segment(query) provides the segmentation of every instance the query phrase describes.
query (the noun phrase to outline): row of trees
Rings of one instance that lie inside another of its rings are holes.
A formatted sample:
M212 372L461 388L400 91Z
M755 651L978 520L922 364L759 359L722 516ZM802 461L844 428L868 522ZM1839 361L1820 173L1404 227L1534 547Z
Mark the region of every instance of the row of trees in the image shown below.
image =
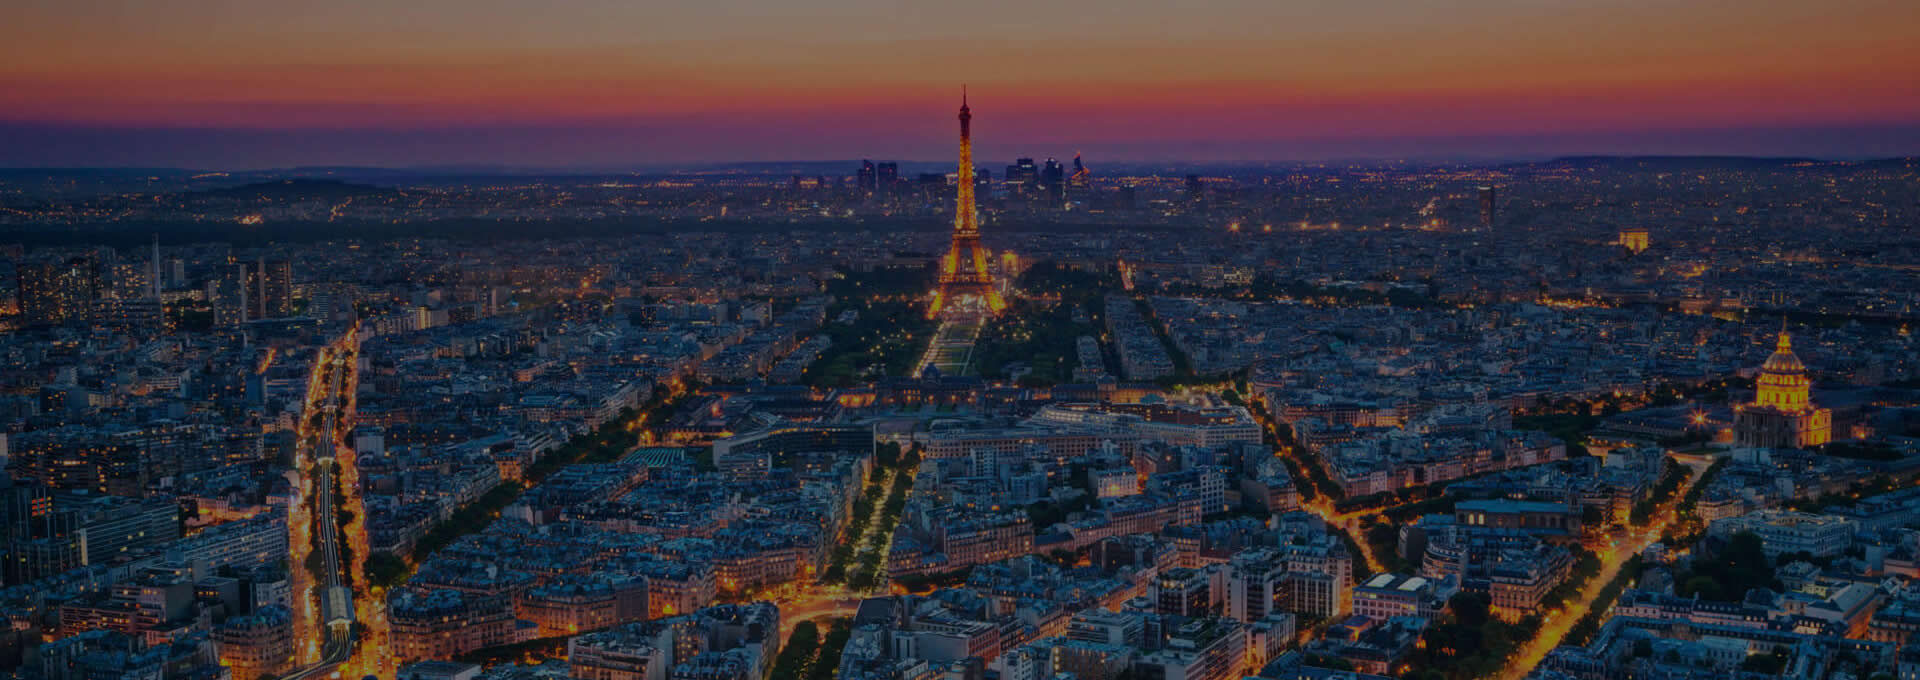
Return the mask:
M1572 601L1602 570L1602 563L1598 556L1578 545L1573 545L1568 547L1574 557L1574 565L1568 577L1544 596L1542 600L1542 607L1549 609L1557 609Z
M881 509L880 533L870 540L870 549L862 553L859 568L849 581L849 586L857 590L865 590L878 586L883 578L888 545L914 484L918 465L916 460L905 466L895 475L887 499Z
M920 458L919 447L903 450L898 444L888 443L878 447L876 461L891 474L891 483L882 483L879 475L869 484L855 504L853 522L848 539L835 549L832 563L822 580L831 583L844 583L854 590L865 590L878 586L883 577L888 545L914 483ZM878 502L879 521L870 535L865 531L872 523L872 514L876 508ZM881 502L883 488L886 494L885 501Z
M1573 645L1584 645L1597 633L1612 606L1626 586L1638 580L1644 568L1641 558L1637 555L1628 559L1619 572L1601 590L1588 611L1569 631L1562 644Z
M1189 386L1228 383L1242 384L1250 371L1243 369L1201 375L1194 366L1189 356L1173 340L1163 321L1158 318L1144 299L1136 298L1135 303L1162 344L1175 368L1174 374L1157 378L1153 381L1163 389L1174 390Z
M1412 665L1426 668L1411 677L1427 680L1447 680L1484 677L1500 670L1508 656L1539 631L1540 618L1536 612L1514 625L1485 618L1481 594L1463 593L1449 601L1450 616L1428 631ZM1735 536L1737 545L1696 564L1713 572L1701 576L1696 588L1707 588L1709 579L1724 578L1736 588L1753 582L1772 581L1772 571L1755 535ZM1640 556L1630 557L1618 574L1603 587L1585 615L1571 629L1561 644L1582 644L1595 634L1621 592L1638 578L1643 568ZM1572 601L1602 572L1604 565L1597 555L1574 545L1575 564L1568 578L1543 597L1543 609L1557 609ZM1633 510L1633 523L1642 526L1678 493L1689 477L1689 469L1668 459L1653 493ZM1390 524L1381 524L1368 536L1377 544L1385 542ZM1449 504L1449 499L1443 497L1413 505ZM1689 491L1687 498L1698 500L1698 487ZM1406 505L1394 511L1408 511Z
M851 620L839 620L833 624L822 645L820 653L806 675L804 680L832 680L836 677L843 651L851 635Z
M855 501L846 534L833 551L830 564L824 573L822 581L831 584L844 583L848 565L856 551L867 536L866 532L872 522L872 513L889 487L889 475L896 477L906 468L909 462L917 464L918 450L904 450L898 443L888 442L877 445L875 458L877 466L883 473L870 476L860 498Z
M1537 632L1541 622L1536 614L1514 624L1491 616L1491 598L1485 593L1462 592L1449 600L1447 614L1428 628L1418 646L1408 656L1405 662L1420 670L1403 677L1418 680L1467 680L1491 677L1503 668L1507 659Z
M796 626L777 656L768 676L770 680L806 680L810 675L808 671L820 652L821 640L817 625L810 621L803 621Z
M1660 507L1670 501L1687 479L1690 473L1686 467L1669 459L1664 459L1663 474L1648 498L1635 504L1630 513L1630 521L1633 526L1643 527L1650 523Z
M818 626L813 621L803 621L797 625L777 656L768 676L769 680L832 680L836 675L842 653L851 633L850 621L840 620L833 622L823 640Z
M1774 568L1764 551L1763 541L1753 532L1740 532L1728 538L1724 545L1696 554L1687 567L1674 572L1675 594L1684 597L1698 596L1705 600L1736 602L1742 600L1749 590L1757 588L1780 589L1782 584L1775 576Z
M1315 496L1306 492L1306 485L1310 483L1316 495L1324 495L1337 504L1345 498L1344 489L1327 474L1325 464L1317 454L1297 444L1291 427L1285 423L1275 422L1274 429L1278 434L1278 442L1294 455L1289 457L1289 461L1298 460L1298 464L1289 463L1289 473L1293 475L1296 486L1301 487L1303 500L1309 500Z
M1282 460L1303 502L1310 502L1320 496L1322 480L1334 489L1334 500L1339 501L1344 495L1321 471L1311 475L1295 456L1283 456ZM1271 450L1299 451L1291 426L1273 419L1266 412L1264 402L1254 401L1248 410L1263 424L1263 443Z
M1714 461L1683 497L1676 509L1678 515L1683 518L1692 518L1695 510L1700 499L1712 482L1724 469L1732 458L1724 457Z
M1491 598L1486 593L1463 592L1448 600L1448 614L1432 625L1423 636L1423 644L1407 659L1412 666L1424 669L1406 677L1424 680L1459 680L1490 677L1504 666L1508 658L1537 634L1541 623L1539 613L1532 614L1516 622L1509 622L1490 616ZM1557 608L1570 599L1600 572L1600 561L1590 553L1579 551L1574 574L1548 595L1547 608ZM1586 616L1597 621L1607 606L1599 605ZM1615 597L1625 582L1617 579L1608 586ZM1602 599L1610 600L1603 590Z
M885 475L874 475L867 483L860 498L855 501L845 536L832 552L830 562L821 579L824 583L837 584L845 581L847 567L857 549L866 537L866 531L871 523L873 510L887 487Z
M577 435L560 447L546 453L523 472L524 482L503 481L474 501L459 508L447 519L434 525L415 543L410 561L386 552L375 552L369 555L364 567L369 584L390 588L400 585L411 575L412 567L464 536L482 531L494 521L502 510L516 501L527 488L537 484L564 467L579 462L607 462L619 459L641 442L640 433L663 423L685 398L657 388L652 397L638 408L629 407L595 430ZM684 394L691 394L696 387L689 387Z
M1283 278L1263 274L1255 278L1249 285L1237 288L1209 288L1191 285L1171 285L1163 287L1160 292L1166 295L1189 295L1251 301L1295 300L1330 305L1364 306L1379 305L1413 308L1450 308L1456 306L1433 296L1434 289L1431 281L1420 281L1421 286L1412 288L1401 285L1389 287L1383 292L1354 287L1320 286L1304 280ZM1400 284L1405 282L1383 280L1381 283Z

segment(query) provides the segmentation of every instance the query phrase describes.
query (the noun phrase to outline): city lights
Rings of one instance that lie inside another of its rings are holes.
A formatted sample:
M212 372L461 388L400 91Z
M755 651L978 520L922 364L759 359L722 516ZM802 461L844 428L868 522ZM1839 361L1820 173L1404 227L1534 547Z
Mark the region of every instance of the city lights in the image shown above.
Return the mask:
M338 3L322 7L251 3L25 2L1 29L8 96L0 140L0 678L19 680L1510 680L1920 678L1920 338L1920 97L1920 27L1906 3L1862 0L1707 7L1684 3L1133 3L528 3Z

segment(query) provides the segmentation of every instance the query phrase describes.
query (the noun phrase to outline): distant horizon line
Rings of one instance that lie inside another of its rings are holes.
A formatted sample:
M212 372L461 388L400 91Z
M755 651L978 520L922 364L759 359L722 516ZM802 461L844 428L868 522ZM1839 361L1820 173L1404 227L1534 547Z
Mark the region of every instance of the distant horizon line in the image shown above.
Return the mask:
M910 159L873 156L865 157L776 160L748 160L578 165L543 165L500 163L407 164L310 164L243 168L196 167L184 165L36 165L0 166L0 173L159 172L218 174L259 174L309 172L467 173L485 171L503 174L618 174L646 172L709 171L758 167L840 165L856 166L865 161L936 166L954 164L954 159ZM1407 157L1366 156L1314 159L1219 160L1197 159L1128 160L1105 161L1110 167L1173 166L1206 166L1232 168L1255 168L1263 166L1368 165L1490 166L1535 164L1567 161L1636 160L1661 161L1722 161L1854 164L1920 160L1920 154L1874 155L1656 154L1569 153L1561 154ZM1017 156L1023 158L1066 160L1072 156ZM993 167L994 162L978 166Z

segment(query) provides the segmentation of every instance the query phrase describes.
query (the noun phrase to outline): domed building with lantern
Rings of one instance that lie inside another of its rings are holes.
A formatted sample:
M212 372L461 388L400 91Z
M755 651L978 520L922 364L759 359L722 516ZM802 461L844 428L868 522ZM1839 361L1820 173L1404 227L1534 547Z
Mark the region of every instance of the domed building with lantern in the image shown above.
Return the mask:
M1805 366L1792 351L1789 335L1783 331L1779 337L1776 351L1763 364L1756 383L1757 393L1753 403L1737 406L1734 421L1735 446L1765 448L1805 448L1825 444L1831 440L1832 410L1815 407L1810 398L1811 381Z

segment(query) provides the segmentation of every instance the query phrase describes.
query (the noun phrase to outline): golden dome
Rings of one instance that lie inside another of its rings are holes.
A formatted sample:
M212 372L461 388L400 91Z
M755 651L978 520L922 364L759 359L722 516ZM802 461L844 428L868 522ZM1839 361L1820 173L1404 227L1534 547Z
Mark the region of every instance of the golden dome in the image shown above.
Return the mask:
M1804 365L1792 352L1788 335L1783 331L1779 338L1777 349L1764 363L1756 383L1757 392L1754 406L1769 407L1789 412L1802 412L1810 407L1810 392L1811 380Z
M1779 337L1776 351L1766 360L1761 369L1763 373L1789 375L1800 375L1805 373L1806 369L1804 365L1791 350L1790 340L1787 333L1782 332Z

